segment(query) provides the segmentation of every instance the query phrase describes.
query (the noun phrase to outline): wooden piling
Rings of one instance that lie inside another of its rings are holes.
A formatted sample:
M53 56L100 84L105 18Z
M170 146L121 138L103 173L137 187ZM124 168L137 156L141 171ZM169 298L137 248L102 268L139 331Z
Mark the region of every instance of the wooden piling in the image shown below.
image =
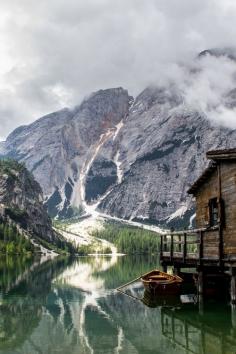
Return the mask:
M166 264L162 264L162 266L163 272L167 273L167 265Z
M176 275L178 275L179 277L181 269L179 266L174 266L173 270L173 274Z
M231 304L236 304L236 268L232 267L230 270L231 279L230 286L230 290Z
M204 275L202 269L200 272L199 270L198 277L198 284L197 282L198 289L198 293L199 295L203 295L204 293Z
M234 330L236 330L236 306L235 304L231 304L231 323Z

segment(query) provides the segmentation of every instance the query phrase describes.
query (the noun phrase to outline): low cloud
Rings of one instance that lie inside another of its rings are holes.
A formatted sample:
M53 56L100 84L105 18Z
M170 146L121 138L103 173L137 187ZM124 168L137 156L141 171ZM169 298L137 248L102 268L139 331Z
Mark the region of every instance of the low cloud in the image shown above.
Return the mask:
M185 103L192 108L204 113L213 123L234 129L236 128L236 59L230 59L227 55L228 50L226 49L222 51L222 55L218 57L208 54L200 58L194 62L191 68L182 72L182 81L178 83L184 97Z
M11 130L20 125L29 123L42 115L65 106L72 106L80 103L84 96L101 88L122 86L135 96L148 85L165 83L169 80L175 81L184 93L187 102L199 106L217 121L234 126L234 110L224 103L224 95L234 84L231 77L234 73L234 63L226 58L203 58L197 65L193 59L197 53L207 48L231 46L235 41L235 27L236 5L234 0L118 0L67 0L42 0L38 2L27 0L12 0L8 2L0 0L1 9L0 18L0 137L5 137ZM193 74L189 74L190 65Z

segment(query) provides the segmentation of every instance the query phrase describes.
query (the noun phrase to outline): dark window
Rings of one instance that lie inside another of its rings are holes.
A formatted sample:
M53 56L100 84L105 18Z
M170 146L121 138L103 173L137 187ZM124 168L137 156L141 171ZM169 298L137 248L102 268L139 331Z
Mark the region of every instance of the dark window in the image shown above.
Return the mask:
M209 210L210 222L210 226L214 226L218 224L218 215L219 217L218 205L217 198L214 198L209 200Z

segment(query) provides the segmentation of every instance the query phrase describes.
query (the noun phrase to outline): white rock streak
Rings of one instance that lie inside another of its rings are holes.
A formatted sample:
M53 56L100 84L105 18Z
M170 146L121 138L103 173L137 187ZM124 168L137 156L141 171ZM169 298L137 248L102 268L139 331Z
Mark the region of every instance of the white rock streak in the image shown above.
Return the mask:
M86 211L88 211L88 204L86 203L85 196L85 190L86 178L89 171L101 148L105 143L107 140L111 138L114 133L114 129L112 128L113 129L109 129L106 133L102 134L97 144L93 146L93 151L91 155L85 162L83 166L81 171L79 180L78 182L80 194L80 200Z
M196 213L195 213L190 217L190 221L189 228L192 228L193 226L193 222L196 217Z
M123 170L121 168L121 164L122 164L119 160L120 153L118 150L114 158L114 163L116 164L117 168L117 181L119 185L122 181L123 177Z
M122 119L116 126L116 128L115 133L113 137L113 141L116 139L120 131L124 125L124 123Z
M72 199L72 205L78 206L82 204L86 212L94 214L95 210L97 206L109 193L109 191L104 195L95 203L92 205L87 204L85 197L85 188L87 175L90 169L100 150L108 140L112 138L114 142L118 135L124 124L122 119L115 127L108 130L107 132L102 134L97 144L93 145L89 154L81 170L79 179L74 188ZM116 153L114 161L117 166L118 181L121 182L123 174L120 167L121 163L119 161L119 152Z
M186 205L183 205L172 214L169 216L168 221L168 222L176 218L183 217L185 213L186 213L188 209Z

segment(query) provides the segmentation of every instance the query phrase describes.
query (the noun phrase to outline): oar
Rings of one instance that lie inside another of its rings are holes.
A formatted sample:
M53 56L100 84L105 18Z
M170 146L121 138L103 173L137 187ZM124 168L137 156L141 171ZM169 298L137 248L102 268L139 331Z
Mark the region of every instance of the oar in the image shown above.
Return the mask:
M139 280L140 280L141 276L139 276L139 277L121 286L116 289L118 291L122 291L119 289L121 289Z
M117 291L118 291L123 294L133 299L143 302L143 300L130 294L127 294L127 293L123 291L118 288L117 287Z

